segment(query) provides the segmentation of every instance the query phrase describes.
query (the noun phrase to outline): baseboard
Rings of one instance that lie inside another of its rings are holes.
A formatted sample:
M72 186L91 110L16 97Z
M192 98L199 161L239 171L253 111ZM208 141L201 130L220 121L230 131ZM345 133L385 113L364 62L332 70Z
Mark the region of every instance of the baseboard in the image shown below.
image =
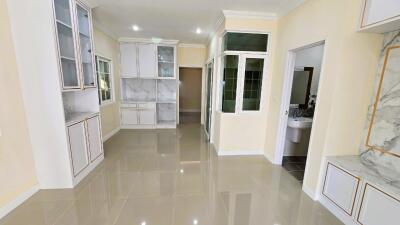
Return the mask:
M118 132L121 128L122 127L117 127L117 128L113 130L107 134L103 136L103 142L105 142Z
M4 206L0 208L0 219L4 217L9 213L20 205L28 199L38 191L39 191L39 185L35 185L28 190L19 195L19 196Z
M201 109L179 109L179 112L195 112L200 113L201 111Z
M315 201L317 201L319 198L319 196L312 190L303 183L302 190L304 192L312 199Z
M222 150L218 150L217 152L218 156L238 156L255 155L263 155L263 151L261 150L241 150L237 151L233 150L233 151Z

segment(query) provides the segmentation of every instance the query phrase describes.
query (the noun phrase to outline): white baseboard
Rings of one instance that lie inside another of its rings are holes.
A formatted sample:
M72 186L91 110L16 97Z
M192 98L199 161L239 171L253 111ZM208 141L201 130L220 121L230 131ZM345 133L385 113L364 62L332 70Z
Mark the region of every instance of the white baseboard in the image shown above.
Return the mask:
M318 195L312 190L303 183L302 190L304 192L312 199L315 201L317 201L319 199L319 195Z
M28 190L19 195L19 196L4 206L0 208L0 219L4 217L9 213L20 205L28 199L38 191L39 191L39 185L35 185Z
M243 150L237 151L233 150L233 151L222 150L218 150L217 152L218 156L238 156L255 155L263 155L263 151L261 150Z
M105 142L114 135L121 129L121 127L117 127L117 128L113 130L107 134L103 136L103 142Z
M195 112L200 113L201 111L201 109L179 109L179 112Z

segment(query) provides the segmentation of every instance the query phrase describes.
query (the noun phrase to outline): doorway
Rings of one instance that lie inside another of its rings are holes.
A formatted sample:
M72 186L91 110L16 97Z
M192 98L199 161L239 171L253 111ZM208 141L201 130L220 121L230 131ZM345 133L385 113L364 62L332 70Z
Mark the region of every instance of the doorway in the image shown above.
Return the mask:
M302 183L307 162L308 150L314 119L314 114L316 106L321 69L325 43L319 42L290 51L289 50L287 66L285 70L285 76L282 100L280 122L278 132L277 147L275 157L275 163L279 164L298 180Z
M190 123L201 124L201 100L202 78L202 68L196 68L180 67L179 70L179 123L184 124Z
M212 59L206 66L207 71L206 78L206 96L205 115L205 126L204 124L205 131L207 135L208 140L210 141L211 134L211 130L212 110L212 96L213 76L213 68L214 64Z

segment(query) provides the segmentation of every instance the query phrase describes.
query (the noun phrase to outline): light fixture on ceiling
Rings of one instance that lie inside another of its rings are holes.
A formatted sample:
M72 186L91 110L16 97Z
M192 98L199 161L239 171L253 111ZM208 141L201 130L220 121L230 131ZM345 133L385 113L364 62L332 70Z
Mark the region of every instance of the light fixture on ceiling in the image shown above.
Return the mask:
M140 28L136 25L132 25L132 29L135 31L139 31Z
M202 32L203 31L199 28L197 28L196 31L197 34L201 34Z
M198 220L196 219L193 220L193 225L197 225L198 224Z
M142 225L146 225L146 221L144 221L140 224Z

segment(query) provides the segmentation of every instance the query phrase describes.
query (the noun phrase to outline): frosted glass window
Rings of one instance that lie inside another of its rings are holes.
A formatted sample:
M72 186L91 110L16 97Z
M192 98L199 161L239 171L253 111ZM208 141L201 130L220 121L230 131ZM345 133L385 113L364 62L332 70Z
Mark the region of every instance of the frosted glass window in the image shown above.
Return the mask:
M238 55L226 55L223 59L223 66L224 64L223 73L223 82L222 111L225 112L231 113L235 112L236 100L237 81L238 75Z
M113 78L111 72L111 60L103 58L103 57L96 56L96 67L99 85L98 84L99 92L99 100L100 104L103 104L113 102L114 97L113 90Z
M261 91L262 83L263 70L264 64L264 59L256 58L247 58L245 67L243 97L243 103L242 110L259 110L260 108Z

